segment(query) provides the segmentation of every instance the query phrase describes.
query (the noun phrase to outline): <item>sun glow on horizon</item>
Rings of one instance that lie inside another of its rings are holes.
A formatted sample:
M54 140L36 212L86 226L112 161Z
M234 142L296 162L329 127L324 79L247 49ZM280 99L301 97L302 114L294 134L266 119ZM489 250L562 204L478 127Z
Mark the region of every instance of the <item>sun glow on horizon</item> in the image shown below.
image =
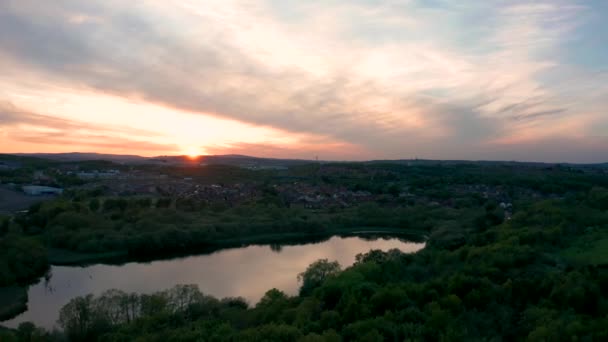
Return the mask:
M206 154L205 150L199 147L188 147L184 149L183 149L182 153L187 157L192 160L194 160Z
M558 162L605 162L608 158L608 86L608 62L595 33L608 28L601 13L608 13L603 1L537 1L531 0L482 2L461 7L449 1L435 1L431 7L418 1L296 2L258 1L188 0L178 5L152 1L131 2L88 0L86 7L77 1L0 1L0 109L0 153L59 153L76 151L147 156L177 156L193 165L208 155L233 154L275 158L340 160L399 159L417 156L426 159L476 159ZM481 24L470 25L471 18Z

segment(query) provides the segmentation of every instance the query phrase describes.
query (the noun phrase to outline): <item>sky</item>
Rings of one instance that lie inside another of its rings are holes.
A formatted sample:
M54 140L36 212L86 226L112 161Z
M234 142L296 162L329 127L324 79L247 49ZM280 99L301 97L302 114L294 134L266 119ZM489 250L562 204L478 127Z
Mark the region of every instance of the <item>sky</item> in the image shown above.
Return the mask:
M190 0L172 1L140 0L0 0L0 152L98 152L150 156L176 154L243 154L267 157L336 160L399 159L411 158L567 162L607 162L608 156L608 0L533 1L529 0L343 0L288 1L282 0Z

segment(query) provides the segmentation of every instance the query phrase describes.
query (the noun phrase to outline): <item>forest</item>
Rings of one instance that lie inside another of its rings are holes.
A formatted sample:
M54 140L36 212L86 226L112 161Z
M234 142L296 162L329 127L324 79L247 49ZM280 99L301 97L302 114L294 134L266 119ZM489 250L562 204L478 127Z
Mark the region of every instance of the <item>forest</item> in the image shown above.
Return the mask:
M608 340L608 176L599 172L562 167L542 168L487 165L415 166L355 164L347 168L352 171L316 176L310 182L358 187L385 196L386 200L361 203L351 207L313 209L283 205L279 194L269 193L265 199L233 207L202 204L196 207L180 207L175 201L169 206L164 198L95 196L65 197L34 207L25 215L3 220L0 272L4 287L23 285L44 273L56 250L78 253L121 253L130 258L149 254L149 250L202 249L236 242L270 242L306 234L330 235L360 227L385 228L427 240L426 248L414 254L374 251L359 255L354 266L344 268L331 260L320 259L299 274L300 291L295 297L271 288L259 303L248 303L241 298L214 298L201 292L195 285L184 284L152 294L125 293L118 290L75 298L60 311L59 330L51 331L23 322L18 329L0 331L1 341L98 341L405 341L519 340L542 341L565 340ZM362 170L384 170L373 179L359 176ZM408 196L393 195L394 186L407 189ZM290 172L297 178L309 172L303 167ZM501 195L495 198L486 194L498 186ZM481 184L486 195L464 189L478 189ZM504 204L505 195L512 207Z

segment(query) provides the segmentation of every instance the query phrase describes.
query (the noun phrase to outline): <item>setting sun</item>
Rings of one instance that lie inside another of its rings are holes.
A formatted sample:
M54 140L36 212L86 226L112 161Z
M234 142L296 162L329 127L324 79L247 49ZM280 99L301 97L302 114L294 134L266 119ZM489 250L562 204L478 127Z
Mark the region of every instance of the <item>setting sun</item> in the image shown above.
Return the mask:
M200 148L192 147L191 147L184 149L183 152L184 155L191 159L195 159L204 154L203 150Z

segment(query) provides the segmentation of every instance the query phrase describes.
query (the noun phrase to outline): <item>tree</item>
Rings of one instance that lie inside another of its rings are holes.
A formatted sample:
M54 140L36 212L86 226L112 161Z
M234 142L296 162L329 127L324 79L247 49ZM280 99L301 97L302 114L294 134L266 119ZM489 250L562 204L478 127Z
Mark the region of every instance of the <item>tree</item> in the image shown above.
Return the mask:
M253 329L244 330L243 332L238 340L257 341L275 341L280 342L282 341L287 342L296 341L302 337L302 333L295 327L282 324L266 324Z
M10 223L10 219L6 217L0 217L0 236L4 235L4 234L8 233Z
M398 185L394 184L390 186L389 187L387 190L388 193L394 197L398 197L401 191L401 190Z
M156 201L156 208L166 208L170 207L171 203L172 202L170 198L161 198Z
M95 198L94 198L90 201L89 205L89 209L93 212L97 212L98 211L100 207L100 203L99 199Z
M104 202L103 207L104 211L108 212L118 210L121 212L125 211L128 205L128 203L125 199L121 198L117 198L119 199L106 199Z
M321 259L308 266L306 270L298 275L298 281L302 282L302 285L300 289L300 295L303 296L310 295L314 289L321 285L325 280L338 274L341 270L340 264L336 261L331 262L326 259Z
M22 322L24 323L20 323L17 329L17 337L18 335L20 341L30 341L32 336L36 330L36 326L31 322Z
M112 289L104 292L100 297L95 300L95 306L97 311L104 316L106 320L115 325L133 321L133 320L141 315L141 307L139 297L138 295L134 293L128 294L122 291L116 289Z
M73 299L60 310L59 319L58 321L71 341L86 341L95 340L102 332L107 331L110 327L110 323L96 308L93 295L90 294L84 297L77 297Z
M260 321L265 323L278 320L281 315L288 305L288 299L287 295L283 292L274 288L273 288L264 295L256 306L256 310Z
M171 308L173 312L182 312L186 310L190 305L194 304L202 299L202 294L199 289L197 285L192 284L186 285L178 284L171 289L166 292L169 307Z
M67 335L74 340L84 340L86 337L91 325L92 319L92 306L93 296L91 294L85 297L78 297L73 299L60 310L59 323L64 329Z
M599 209L608 209L608 189L607 189L600 187L593 187L589 193L588 198L588 199L591 205L592 206Z

